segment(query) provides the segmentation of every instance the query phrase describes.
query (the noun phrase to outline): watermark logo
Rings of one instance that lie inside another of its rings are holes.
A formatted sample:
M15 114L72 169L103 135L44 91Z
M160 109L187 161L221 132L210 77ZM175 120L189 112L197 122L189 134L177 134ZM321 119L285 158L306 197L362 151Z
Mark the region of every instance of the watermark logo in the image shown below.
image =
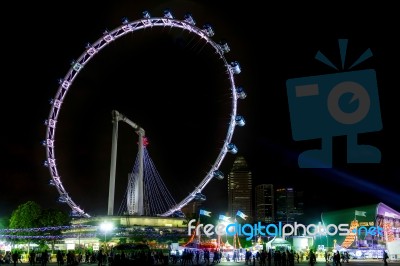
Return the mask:
M273 236L271 237L279 236L283 237L300 235L304 236L327 235L331 236L335 235L346 236L350 234L362 235L383 236L383 228L378 226L379 227L372 226L368 228L364 226L358 228L350 229L350 224L342 224L336 225L334 224L324 225L320 223L306 225L296 222L293 224L283 224L280 222L277 224L272 224L264 225L260 222L252 224L226 223L220 223L216 225L210 224L202 224L194 225L197 221L193 218L188 224L188 236L196 229L196 235L200 235L202 230L206 236L210 237L215 234L219 236L225 235L232 236L246 236L246 240L250 240L255 236Z
M341 71L346 68L347 72L297 78L287 80L286 84L290 114L292 133L293 139L297 141L321 138L321 149L305 151L299 155L298 164L300 168L332 168L332 137L337 136L347 136L347 163L381 163L381 154L379 149L370 145L358 145L357 140L357 134L380 131L382 126L377 83L375 70L371 69L352 71L348 71L373 55L369 48L349 67L345 67L345 61L348 39L339 39L339 44L341 59ZM327 57L319 51L316 55L316 59L333 68L339 70Z

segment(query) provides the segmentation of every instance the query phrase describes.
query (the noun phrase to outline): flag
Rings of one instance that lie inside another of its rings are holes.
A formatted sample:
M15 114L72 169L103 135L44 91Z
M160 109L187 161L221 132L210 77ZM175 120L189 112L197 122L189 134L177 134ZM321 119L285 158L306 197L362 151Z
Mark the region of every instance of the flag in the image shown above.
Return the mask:
M361 216L366 217L366 212L364 211L357 211L356 209L355 214L357 216Z
M248 215L246 215L242 212L238 210L236 216L238 216L245 220L246 220L247 216Z
M211 212L204 210L201 209L199 214L201 215L205 215L206 216L211 217Z
M229 218L230 218L232 217L228 217L224 215L219 215L219 220L222 220L226 222L229 222Z

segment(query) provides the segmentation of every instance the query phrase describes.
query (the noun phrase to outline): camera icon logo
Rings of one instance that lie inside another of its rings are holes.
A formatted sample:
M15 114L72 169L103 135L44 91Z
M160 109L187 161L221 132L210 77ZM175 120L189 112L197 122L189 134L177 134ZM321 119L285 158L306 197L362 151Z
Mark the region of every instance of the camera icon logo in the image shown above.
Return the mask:
M351 71L322 75L289 79L286 83L293 139L297 141L321 138L321 149L309 150L305 151L299 155L298 162L300 168L331 168L333 159L332 150L332 141L334 136L347 136L347 163L381 163L381 154L379 149L370 145L362 145L358 144L357 134L380 131L382 127L376 72L373 68L365 70ZM339 39L340 52L342 56L342 68L344 68L344 57L347 46L347 40ZM326 64L337 69L322 53L318 52L315 58ZM372 56L369 48L349 69Z

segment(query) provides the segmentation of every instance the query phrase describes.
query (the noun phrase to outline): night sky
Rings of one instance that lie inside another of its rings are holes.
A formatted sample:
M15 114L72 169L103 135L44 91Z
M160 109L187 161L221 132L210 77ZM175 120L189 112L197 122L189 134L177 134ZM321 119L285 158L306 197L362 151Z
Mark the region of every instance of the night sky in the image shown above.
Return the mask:
M125 17L132 21L142 18L142 11L148 10L153 17L161 17L167 7L178 20L187 12L191 12L199 27L209 22L215 30L214 41L226 40L232 50L226 55L227 61L239 61L242 71L234 81L247 92L247 98L238 102L238 114L245 116L246 125L235 129L233 141L247 161L255 184L271 183L277 186L289 186L305 192L306 211L311 215L327 211L382 202L400 211L400 184L397 163L399 144L397 137L399 40L396 35L399 18L390 14L396 8L388 6L379 14L380 6L352 8L335 3L335 7L306 6L283 3L272 6L258 1L235 2L229 1L183 1L114 1L105 4L95 1L74 1L48 4L37 2L12 7L9 11L15 22L3 22L3 87L0 107L3 115L0 169L0 216L9 215L13 209L29 200L34 200L44 208L56 207L69 210L68 205L57 203L58 193L54 187L49 186L50 172L41 164L46 158L46 151L41 142L46 136L45 122L50 112L50 101L58 90L58 80L66 75L71 63L85 51L86 44L95 42L106 29L110 31L119 26ZM111 110L117 110L145 129L149 141L148 152L177 203L195 189L216 159L226 135L231 105L230 84L222 62L207 44L194 35L179 29L153 27L131 33L110 44L91 60L75 79L64 100L57 124L55 153L62 183L74 202L91 215L107 215L112 133ZM366 49L371 49L373 56L356 66L352 70L374 69L376 73L382 129L374 132L364 132L357 135L359 143L375 146L381 151L381 163L346 163L346 136L333 137L333 168L298 168L297 159L300 152L321 147L321 139L297 141L293 140L286 84L288 79L346 72L348 68ZM119 208L126 189L127 175L132 169L137 152L137 134L126 124L120 123L119 127L115 211ZM203 192L208 199L202 207L217 214L227 209L226 181L212 180ZM349 39L344 71L341 67L338 39ZM236 156L228 153L220 169L227 176ZM335 70L314 58L319 50L340 69Z

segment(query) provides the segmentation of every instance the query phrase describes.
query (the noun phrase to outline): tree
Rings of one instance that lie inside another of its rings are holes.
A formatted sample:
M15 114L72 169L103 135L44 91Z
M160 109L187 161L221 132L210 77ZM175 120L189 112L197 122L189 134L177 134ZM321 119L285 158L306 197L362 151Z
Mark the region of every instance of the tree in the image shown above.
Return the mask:
M40 224L45 227L56 226L63 226L70 225L71 219L68 214L66 212L55 209L45 209L44 211L43 209L40 219Z
M18 206L16 210L13 211L10 220L9 227L12 229L19 229L36 228L40 226L41 225L40 220L42 210L41 208L36 202L32 201L29 201L25 203Z
M55 209L46 209L42 211L42 212L39 220L42 227L50 227L65 226L70 225L71 219L68 214L68 213ZM50 232L52 236L57 236L62 234L61 230L54 230ZM54 237L51 241L51 250L54 251L55 241Z
M42 229L46 227L50 227L65 226L70 225L70 219L69 215L65 212L59 210L53 209L42 209L35 201L29 201L25 203L18 206L16 210L13 211L10 219L9 226L10 229L27 229L16 232L15 235L22 236L34 236L47 235L51 236L56 235L61 235L61 230L48 230ZM47 241L43 240L35 241L42 245L46 245ZM31 238L27 241L18 241L21 242L26 242L31 243ZM54 241L52 241L52 249L54 249Z
M9 226L9 222L10 218L8 217L4 217L0 218L0 229L7 229Z
M40 220L42 210L40 206L34 201L29 201L25 203L18 206L16 210L13 211L10 219L9 228L12 229L24 229L37 228L41 225ZM35 232L25 231L15 232L15 235L20 236L27 236L35 234ZM28 248L29 246L30 240L28 240ZM18 242L27 242L25 241L15 241Z

